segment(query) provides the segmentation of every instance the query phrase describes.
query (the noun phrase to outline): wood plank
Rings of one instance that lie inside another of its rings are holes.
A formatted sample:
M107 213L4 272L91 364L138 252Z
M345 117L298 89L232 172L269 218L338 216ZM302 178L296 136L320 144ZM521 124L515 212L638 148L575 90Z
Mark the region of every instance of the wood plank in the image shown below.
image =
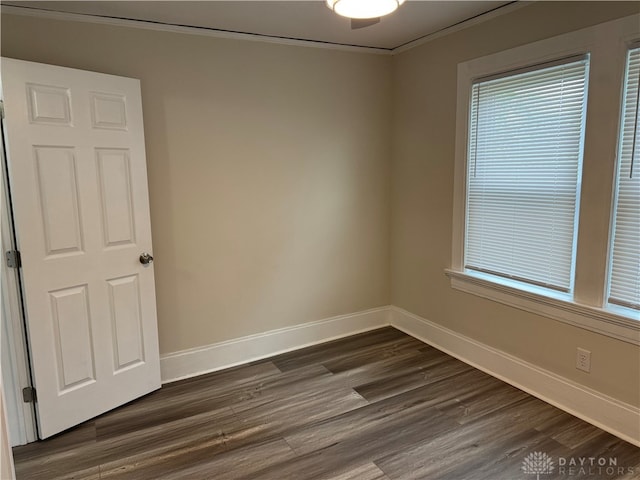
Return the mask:
M334 480L390 480L374 463L368 463L364 465L359 466L337 475L330 477Z
M562 444L572 449L579 447L586 442L591 440L602 434L602 430L573 416L567 414L560 422L544 423L537 426L536 429L547 434L552 438Z
M227 451L214 455L206 446L200 445L189 451L177 452L173 455L168 455L160 459L152 459L154 463L130 463L115 469L107 465L101 468L100 479L105 480L137 480L162 479L166 480L175 479L199 479L234 480L251 477L253 473L276 463L294 459L295 455L283 439L277 439L272 441L263 443L252 443L242 448Z
M381 456L390 451L395 452L404 450L417 443L436 438L442 433L456 428L458 424L433 409L416 408L411 411L398 410L397 414L389 416L388 421L379 423L377 428L357 427L352 428L351 433L345 433L328 446L324 441L322 446L314 446L311 438L306 440L304 454L301 446L293 447L298 455L296 458L256 473L256 478L298 478L303 473L305 479L331 478ZM287 443L292 444L288 436Z
M376 464L392 479L441 478L474 478L470 473L482 465L492 463L503 457L509 458L521 455L525 452L525 447L548 440L547 436L536 431L531 427L538 422L561 417L564 413L553 407L546 408L540 405L539 400L529 397L455 429L427 442L416 444L404 451L393 454L388 454L376 460ZM511 477L505 473L506 479Z
M145 397L145 402L135 402L125 409L118 409L95 419L97 436L101 439L116 435L124 435L130 432L156 425L160 425L203 413L233 407L260 397L265 385L270 385L277 381L284 381L294 375L284 376L271 362L263 364L244 367L248 375L243 378L242 369L234 368L232 373L227 371L209 374L198 380L189 380L178 385L171 384L169 389L164 388ZM320 366L314 366L310 372L304 371L297 372L291 382L299 381L306 375L314 379L327 371Z
M453 418L460 424L464 424L479 418L495 411L500 410L516 402L530 398L528 394L518 389L496 379L492 379L492 381L483 387L478 388L470 395L463 397L458 397L441 402L437 406L438 410Z
M449 357L447 358L437 358L430 361L418 362L414 359L414 368L389 374L376 380L356 387L355 390L366 399L370 402L374 402L406 392L423 385L431 384L447 378L463 374L475 370L468 365Z
M350 356L362 349L376 348L384 348L397 342L401 341L409 343L416 340L391 327L386 327L372 331L329 342L273 357L270 359L280 370L285 371L310 365L331 361L336 361L341 358Z

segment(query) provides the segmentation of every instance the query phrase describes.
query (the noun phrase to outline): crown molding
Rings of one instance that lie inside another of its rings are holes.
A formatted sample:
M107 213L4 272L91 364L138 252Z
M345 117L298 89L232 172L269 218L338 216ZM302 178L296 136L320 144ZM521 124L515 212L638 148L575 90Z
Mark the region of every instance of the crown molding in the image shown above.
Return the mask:
M505 5L497 7L492 10L467 19L433 33L424 36L404 44L391 49L392 55L400 54L430 42L437 39L495 18L515 11L535 3L535 0L516 0Z
M39 8L4 4L0 6L0 13L7 14L44 18L65 21L72 21L151 30L212 37L235 40L241 40L285 45L307 47L387 56L400 54L412 49L430 42L436 39L519 9L534 3L534 1L514 1L506 5L498 7L490 11L462 21L394 48L380 48L292 38L237 32L210 28L179 25L159 22L56 11Z
M237 40L316 48L381 55L392 55L393 49L379 48L300 39L238 32L229 31L204 27L185 26L159 22L111 17L55 11L37 8L12 5L1 5L0 10L1 14L8 14L44 18L65 21L72 21L159 31Z

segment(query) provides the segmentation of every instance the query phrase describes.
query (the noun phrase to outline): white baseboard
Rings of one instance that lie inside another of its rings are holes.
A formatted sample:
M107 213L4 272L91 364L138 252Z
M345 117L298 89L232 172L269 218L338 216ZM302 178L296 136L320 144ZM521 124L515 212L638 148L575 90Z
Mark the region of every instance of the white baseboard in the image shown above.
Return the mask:
M175 352L160 356L162 384L227 368L313 345L383 327L389 325L390 307L387 306L330 318L230 340L202 347Z
M168 354L161 357L162 382L167 383L227 368L313 345L390 325L460 360L631 443L640 446L640 409L593 390L506 353L474 340L395 306L388 306L303 324L231 340L203 347Z
M501 351L495 349L392 305L390 323L394 327L430 345L534 396L623 439L640 447L640 408L625 403L588 388Z

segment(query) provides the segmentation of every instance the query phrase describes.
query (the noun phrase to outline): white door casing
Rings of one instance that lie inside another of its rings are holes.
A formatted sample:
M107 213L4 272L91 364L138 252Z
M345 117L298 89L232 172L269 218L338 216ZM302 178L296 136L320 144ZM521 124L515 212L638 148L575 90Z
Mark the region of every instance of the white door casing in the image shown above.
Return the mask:
M9 438L12 446L22 445L37 440L37 434L35 420L35 413L31 404L23 402L22 389L31 384L22 309L19 293L19 282L16 270L8 267L4 260L0 264L0 271L2 326L0 333L1 340L0 347L5 404L5 411L9 428ZM8 205L7 182L5 176L6 166L4 154L4 134L0 140L2 147L0 151L0 162L3 171L0 180L0 237L1 253L14 249L12 222Z
M139 80L42 64L2 58L2 80L6 120L8 160L18 246L22 259L23 285L32 367L36 391L39 433L41 438L46 438L160 387L160 375L153 265L142 265L138 259L143 252L152 252L140 85Z

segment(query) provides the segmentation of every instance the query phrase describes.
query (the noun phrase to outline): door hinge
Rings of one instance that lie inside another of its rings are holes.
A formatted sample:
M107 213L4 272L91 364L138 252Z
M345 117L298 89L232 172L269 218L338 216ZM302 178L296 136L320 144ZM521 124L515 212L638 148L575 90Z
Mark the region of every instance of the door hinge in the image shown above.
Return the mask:
M9 268L20 268L21 266L21 256L19 251L15 250L10 250L5 253L6 263Z
M36 389L32 387L26 387L22 389L22 391L23 399L24 403L35 403L37 400Z

